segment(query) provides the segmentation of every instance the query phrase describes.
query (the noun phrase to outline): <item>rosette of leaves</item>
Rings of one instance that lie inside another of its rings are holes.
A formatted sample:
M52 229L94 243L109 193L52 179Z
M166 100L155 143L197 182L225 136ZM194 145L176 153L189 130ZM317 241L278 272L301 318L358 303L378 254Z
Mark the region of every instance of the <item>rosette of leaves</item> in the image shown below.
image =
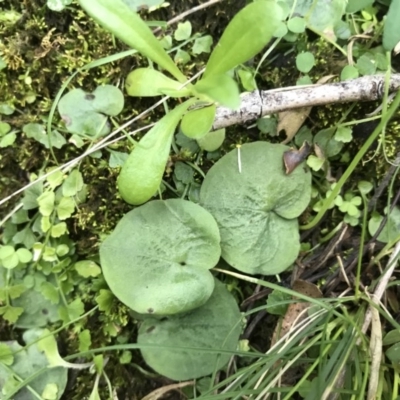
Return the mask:
M283 154L289 149L286 145L263 142L256 142L243 145L240 150L241 172L239 168L238 150L234 150L223 157L210 169L201 187L200 202L215 218L220 228L222 256L231 266L246 273L271 275L280 273L289 267L297 257L300 247L297 217L304 211L310 201L311 191L311 174L303 162L288 175L284 173Z
M162 46L161 42L156 38L149 27L131 7L123 0L79 0L80 5L101 25L121 40L157 65L159 70L152 68L139 68L130 72L126 78L126 90L129 96L146 97L167 95L171 97L189 97L187 107L178 106L157 123L152 131L143 137L139 146L136 146L122 168L122 189L119 181L120 192L124 200L131 204L138 205L148 201L158 189L168 159L172 135L176 127L181 119L181 131L187 136L194 139L202 138L210 131L215 117L217 104L236 109L240 106L240 93L237 83L231 76L230 71L253 57L267 45L283 17L283 9L273 0L263 0L249 3L233 17L211 54L202 77L192 85ZM141 195L131 195L126 189L130 192L132 188ZM214 144L206 147L214 149L218 147ZM143 176L151 178L149 183ZM168 116L175 112L173 118ZM163 71L169 72L169 77ZM165 130L165 124L169 129Z
M159 200L150 202L129 212L122 218L113 232L100 246L100 259L105 278L111 290L122 302L135 311L142 314L165 315L185 312L203 305L210 297L214 288L214 279L209 270L215 266L219 260L221 251L219 230L216 222L210 213L200 206L180 199L171 199L163 201Z
M157 372L173 380L185 380L198 378L209 374L224 367L228 362L231 355L229 351L236 350L242 327L241 321L242 317L237 304L232 295L221 282L215 279L215 288L209 300L202 306L188 313L166 317L161 319L147 318L140 327L138 337L138 344L147 345L141 349L142 355L147 364ZM222 350L226 353L217 353ZM155 345L154 349L150 345Z

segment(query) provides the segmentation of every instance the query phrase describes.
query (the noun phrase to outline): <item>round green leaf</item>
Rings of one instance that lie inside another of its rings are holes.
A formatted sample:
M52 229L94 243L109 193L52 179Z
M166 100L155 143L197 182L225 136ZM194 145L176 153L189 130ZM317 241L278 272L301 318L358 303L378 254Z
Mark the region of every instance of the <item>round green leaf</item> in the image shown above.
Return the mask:
M119 114L123 110L124 102L124 97L120 89L112 85L103 85L96 88L92 95L94 97L92 105L95 110L104 114L111 116L115 116Z
M197 140L198 145L199 143L200 148L206 151L211 152L215 151L221 146L224 141L225 137L225 128L223 128L218 130L209 132L204 136L198 139Z
M355 67L351 65L347 65L342 69L341 73L340 78L342 81L345 80L358 78L359 74L358 69Z
M135 311L144 314L168 315L187 311L203 305L210 296L214 287L213 277L208 270L216 265L220 256L220 238L217 225L212 215L200 206L190 202L178 199L152 201L131 211L122 218L113 232L100 246L100 258L104 276L110 288L120 300Z
M302 33L305 31L306 25L304 18L299 17L295 17L288 20L287 25L289 30L294 33Z
M233 150L217 162L208 173L201 188L200 203L209 210L216 220L220 229L221 237L222 257L235 268L251 274L277 274L289 267L296 258L300 247L299 241L298 224L296 219L308 205L311 194L311 175L305 165L301 164L289 175L284 174L283 153L289 149L286 145L261 142L242 145L239 158L239 150Z
M32 259L32 254L28 249L24 248L21 248L17 250L16 253L20 262L23 263L27 263L31 261Z
M216 111L216 107L213 103L213 105L206 107L198 109L191 110L186 113L183 117L181 121L181 131L187 136L191 138L200 138L207 134L211 130L214 120Z
M298 54L296 58L296 66L299 71L305 73L307 73L312 69L315 64L315 60L314 55L310 52L303 52L299 54Z
M100 267L94 262L90 260L85 260L75 263L74 267L78 273L80 275L86 278L91 277L95 277L99 275L100 275L101 271Z
M379 235L377 239L382 242L387 243L397 238L400 234L400 207L395 207L389 215L386 223L384 227ZM368 227L370 234L373 236L378 229L383 219L383 217L378 214L373 214L372 218L369 220Z
M11 128L10 124L0 121L0 137L3 136L8 133L11 129Z
M2 246L0 249L0 256L1 264L2 264L4 268L9 269L15 268L18 264L19 263L19 259L17 254L15 250L12 246L6 245L7 246Z
M233 351L237 348L239 336L242 330L241 315L236 302L231 294L220 281L215 280L215 288L209 300L202 306L188 313L181 315L176 315L161 319L150 318L144 321L139 329L138 344L153 345L157 348L142 348L141 352L147 364L159 373L173 380L186 380L198 378L209 374L224 367L230 359L230 353L218 354L218 350ZM215 350L212 352L206 352L191 350L192 347Z

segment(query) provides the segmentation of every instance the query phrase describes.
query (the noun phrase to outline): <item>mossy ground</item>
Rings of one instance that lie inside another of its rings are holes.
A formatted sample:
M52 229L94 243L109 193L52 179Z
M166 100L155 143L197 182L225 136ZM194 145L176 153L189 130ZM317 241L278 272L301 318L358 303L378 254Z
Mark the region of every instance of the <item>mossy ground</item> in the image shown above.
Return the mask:
M0 150L0 189L3 198L28 183L30 174L54 164L52 157L42 145L22 134L20 130L28 122L46 122L52 103L63 82L79 68L90 62L126 49L124 45L117 41L91 21L75 3L61 14L48 9L44 0L11 0L0 4L3 8L17 11L21 15L16 22L1 24L0 29L0 54L7 63L9 68L0 71L0 90L2 101L13 104L17 111L11 115L2 117L2 121L6 122L19 131L17 140L13 146ZM115 186L117 171L110 168L105 160L88 158L80 165L84 180L88 185L87 200L68 222L71 239L75 242L77 254L81 257L92 257L97 255L99 238L110 231L121 217L130 207L121 201ZM157 387L167 383L165 379L144 374L140 368L146 368L138 352L134 350L131 364L120 364L115 353L109 360L107 372L120 399L139 399ZM128 317L128 309L116 302L109 313L96 313L85 322L85 327L91 330L93 347L105 346L114 341L115 336L113 330L119 332L117 336L134 341L137 324ZM99 84L120 84L129 71L144 62L139 57L133 56L77 75L68 88L81 87L90 92ZM213 35L215 43L229 20L244 5L245 1L230 1L228 5L224 2L211 9L204 9L191 19L194 33L204 31ZM296 45L303 49L312 47L317 59L316 78L329 74L337 73L342 65L327 43L314 38L313 42L305 35ZM261 74L260 88L282 87L294 84L293 77L296 72L293 57L279 58ZM70 381L64 399L82 399L88 396L92 388L93 376L89 371L70 374ZM313 131L334 125L348 106L337 105L313 109L310 119L313 123ZM231 127L227 133L227 138L221 153L231 150L237 144L260 139L260 134L257 129L245 130L240 127ZM168 20L199 2L193 0L185 2L171 2L171 6L151 15L152 19ZM152 102L141 99L127 99L123 114L118 117L119 124L143 110ZM104 282L99 281L76 289L88 308L96 304L94 298ZM60 345L62 356L78 352L76 335L72 329L62 335ZM378 155L370 169L358 170L354 179L368 179L377 168L382 175L388 167L382 156ZM392 159L398 149L398 141L400 136L398 123L392 123L388 130L388 155ZM81 154L80 150L70 143L61 150L54 150L59 165ZM271 334L264 326L255 333L254 345L264 351ZM375 105L360 103L349 117L356 119L373 109ZM190 75L203 66L205 59L200 58L187 66ZM13 337L10 327L0 322L1 340ZM358 150L359 145L356 141L345 147L354 155ZM9 212L15 204L13 200L0 209L2 214ZM158 117L156 110L148 119L140 122L144 124ZM122 142L115 148L128 150L129 144ZM210 167L211 161L204 160L203 166L205 171ZM62 131L62 125L56 117L53 122ZM249 294L245 285L240 289L242 293ZM179 398L178 393L169 398Z

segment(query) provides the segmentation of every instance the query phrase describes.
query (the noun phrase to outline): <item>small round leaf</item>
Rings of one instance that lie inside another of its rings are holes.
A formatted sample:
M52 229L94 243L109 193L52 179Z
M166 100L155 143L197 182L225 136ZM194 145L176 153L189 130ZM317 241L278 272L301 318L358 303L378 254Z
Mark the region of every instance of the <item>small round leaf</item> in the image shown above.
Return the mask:
M299 54L298 54L296 58L296 66L299 71L305 73L307 73L312 69L315 64L315 60L314 55L310 52L303 52Z

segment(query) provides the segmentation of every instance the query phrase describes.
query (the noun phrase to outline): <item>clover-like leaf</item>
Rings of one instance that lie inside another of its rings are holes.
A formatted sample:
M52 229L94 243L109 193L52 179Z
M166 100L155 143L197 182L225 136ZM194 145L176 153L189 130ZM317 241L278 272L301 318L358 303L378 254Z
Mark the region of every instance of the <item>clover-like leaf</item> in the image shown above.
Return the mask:
M149 366L159 373L171 379L178 380L185 380L198 378L209 374L224 367L227 363L231 355L227 353L218 354L218 350L233 351L237 348L239 336L242 330L241 315L236 302L232 295L221 282L215 280L215 288L210 298L203 306L184 314L171 316L161 319L149 318L143 322L139 330L138 343L146 345L155 345L155 348L147 347L140 349L143 357ZM208 352L193 349L194 348L207 349L212 351Z
M248 273L275 274L282 272L294 262L300 248L297 217L302 213L309 203L311 192L311 175L303 162L290 175L285 174L282 157L289 148L283 145L257 142L243 145L240 150L240 171L238 150L233 150L217 162L209 171L203 183L200 194L200 202L215 218L220 229L221 239L222 257L235 268Z
M67 381L67 369L62 367L48 368L49 364L45 355L39 348L36 342L44 330L35 329L24 331L23 338L26 344L31 346L24 348L15 341L3 343L10 349L13 354L12 364L7 368L0 363L0 385L3 395L16 400L27 400L33 398L32 390L41 396L41 398L50 398L43 396L47 389L48 385L52 385L53 393L52 399L57 400L61 397L65 389ZM13 382L13 373L23 380L29 378L42 369L42 373L29 382L29 388L23 386L18 392L16 388L17 382Z
M87 93L81 89L73 89L62 97L58 105L58 110L66 126L67 130L71 133L79 135L96 136L102 136L108 133L110 129L107 120L107 115L114 116L121 112L124 104L124 100L122 92L116 87L111 85L99 86L93 93Z
M214 287L213 277L208 270L216 265L220 256L220 237L216 222L210 213L198 205L179 199L159 200L150 202L129 212L122 218L113 232L100 246L100 258L104 276L111 290L120 300L135 311L144 314L165 315L188 311L204 304L211 295Z

